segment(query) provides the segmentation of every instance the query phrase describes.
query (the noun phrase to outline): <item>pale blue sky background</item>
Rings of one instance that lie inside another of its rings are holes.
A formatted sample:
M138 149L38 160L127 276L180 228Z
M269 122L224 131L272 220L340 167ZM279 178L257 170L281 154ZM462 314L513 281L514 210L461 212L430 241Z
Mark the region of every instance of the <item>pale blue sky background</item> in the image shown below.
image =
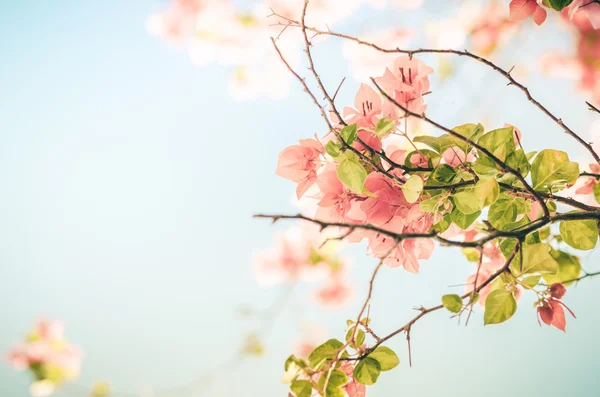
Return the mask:
M144 29L145 16L162 6L158 0L55 1L0 0L0 350L4 352L28 330L36 316L44 315L65 321L69 339L85 348L85 359L79 384L90 385L97 379L108 379L116 389L133 392L145 387L164 387L186 382L211 370L233 354L243 334L255 325L236 316L237 306L267 307L279 291L259 289L251 278L251 253L269 245L275 228L250 216L257 212L292 212L292 184L273 175L279 149L323 130L317 112L298 88L284 101L231 102L226 93L227 71L217 66L194 68L184 50L176 50L148 35ZM538 325L529 298L525 298L513 320L503 325L483 328L479 311L468 328L459 327L443 313L428 316L412 330L413 368L408 368L405 342L399 337L391 343L401 356L401 366L368 391L371 396L595 396L599 395L599 280L590 280L569 291L565 300L579 317L569 322L567 334ZM563 133L498 76L467 61L451 84L433 82L429 116L452 126L486 117L488 129L509 122L522 128L528 150L540 149L542 145L581 153ZM359 301L340 313L321 310L306 301L306 291L301 287L293 304L279 317L267 338L268 354L225 373L201 396L282 396L286 390L279 383L283 362L303 322L326 325L330 336L342 337L346 318L355 316ZM412 306L434 304L472 271L458 251L438 249L417 278L399 269L385 269L378 281L372 307L375 327L385 333L403 324L412 314ZM529 76L531 91L585 136L593 116L567 82ZM548 25L526 44L520 42L507 51L506 66L515 58L535 62L536 46L569 48L568 34L550 32ZM329 41L315 51L326 82L332 87L348 72L337 42ZM354 18L340 28L354 32L375 20L416 25L426 12L429 18L443 13L429 1L424 12L390 13L377 20L373 11ZM0 396L27 397L28 377L0 362ZM357 258L352 275L362 300L373 261L365 258L363 246L347 250ZM348 80L339 98L349 102L358 83ZM591 270L598 269L597 255L583 262Z

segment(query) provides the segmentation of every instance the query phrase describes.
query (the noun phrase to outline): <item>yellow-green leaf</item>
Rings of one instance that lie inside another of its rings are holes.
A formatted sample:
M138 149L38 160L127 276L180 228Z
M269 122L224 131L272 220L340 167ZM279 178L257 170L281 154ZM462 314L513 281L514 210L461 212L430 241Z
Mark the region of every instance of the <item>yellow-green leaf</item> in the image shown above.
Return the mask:
M494 324L498 324L506 321L513 316L517 309L517 305L512 293L505 289L498 289L491 292L487 297L485 302L484 323L485 325Z

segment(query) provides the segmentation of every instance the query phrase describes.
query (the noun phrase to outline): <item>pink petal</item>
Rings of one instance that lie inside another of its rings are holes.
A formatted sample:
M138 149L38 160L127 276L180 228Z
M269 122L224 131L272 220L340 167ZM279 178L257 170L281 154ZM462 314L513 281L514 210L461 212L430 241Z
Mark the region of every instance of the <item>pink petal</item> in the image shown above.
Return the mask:
M546 20L547 14L546 10L539 6L538 5L533 14L533 16L534 22L538 25L540 25Z
M510 4L510 20L523 20L535 12L537 7L535 0L512 0Z

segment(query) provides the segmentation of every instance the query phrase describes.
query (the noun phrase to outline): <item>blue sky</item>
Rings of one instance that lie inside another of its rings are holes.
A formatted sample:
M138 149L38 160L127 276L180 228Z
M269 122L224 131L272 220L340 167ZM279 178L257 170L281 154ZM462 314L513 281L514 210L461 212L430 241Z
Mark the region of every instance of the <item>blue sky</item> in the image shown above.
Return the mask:
M255 212L292 212L292 184L273 175L279 149L324 129L318 114L299 88L283 101L232 102L226 92L228 72L216 65L201 69L194 67L183 50L174 49L148 35L144 29L145 16L162 5L154 0L86 2L65 0L54 2L0 0L0 187L0 319L0 350L5 351L42 315L65 321L68 337L86 350L81 385L107 378L116 389L133 392L145 387L164 387L189 381L230 358L244 333L255 325L235 315L239 306L267 307L279 295L278 289L260 290L251 278L250 265L252 253L269 245L276 226L250 218ZM385 375L369 394L373 396L401 395L522 396L596 395L600 382L596 374L600 345L596 340L599 331L597 281L591 279L568 291L566 299L579 318L569 322L567 334L538 326L527 298L509 324L483 328L481 312L466 329L440 313L420 322L412 334L414 368L407 366L405 342L400 338L391 343L403 359L399 369ZM513 88L506 87L502 78L477 65L462 62L455 82L433 84L429 115L450 126L485 118L489 129L507 122L521 127L528 150L539 150L542 145L581 153L571 141ZM210 388L210 395L283 395L285 389L279 382L282 364L303 323L325 324L331 336L342 337L345 319L356 315L358 301L342 312L328 312L302 302L307 292L301 287L293 304L279 317L267 338L268 354L224 373ZM394 330L412 315L412 306L434 304L472 271L458 251L437 249L418 277L396 269L384 269L371 306L376 327L383 330ZM592 116L568 83L530 75L528 81L533 93L586 135ZM329 41L315 52L326 82L333 86L348 72L337 42ZM28 377L1 363L0 368L0 394L15 397L27 396ZM373 262L364 256L364 247L352 247L347 251L356 256L352 277L362 298ZM535 32L545 47L568 47L567 35L544 29ZM536 61L532 42L510 49L508 57ZM340 95L341 101L350 101L358 83L350 81ZM344 28L358 30L365 22L356 16ZM598 256L583 261L592 271Z

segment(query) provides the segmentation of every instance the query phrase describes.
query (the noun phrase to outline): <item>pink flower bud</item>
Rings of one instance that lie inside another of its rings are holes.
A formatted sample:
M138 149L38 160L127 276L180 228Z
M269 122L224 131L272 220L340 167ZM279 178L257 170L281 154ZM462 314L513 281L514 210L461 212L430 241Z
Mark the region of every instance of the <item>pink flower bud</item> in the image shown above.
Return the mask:
M552 297L556 299L560 299L565 295L566 291L566 289L564 285L560 283L555 283L550 286L549 290Z

